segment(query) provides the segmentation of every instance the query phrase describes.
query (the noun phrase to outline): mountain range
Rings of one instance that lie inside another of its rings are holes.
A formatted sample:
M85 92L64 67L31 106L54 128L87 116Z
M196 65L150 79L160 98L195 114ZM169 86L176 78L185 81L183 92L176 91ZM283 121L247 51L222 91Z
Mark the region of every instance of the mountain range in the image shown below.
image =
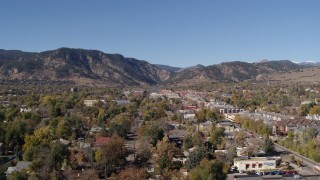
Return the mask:
M59 48L59 49L37 53L33 52L25 52L17 50L6 50L0 49L0 79L9 80L21 80L25 79L32 80L68 80L73 81L77 84L96 85L123 85L127 86L136 85L153 85L157 84L170 83L200 82L204 81L217 82L237 82L255 80L260 76L264 74L279 72L289 72L305 67L287 60L271 61L263 61L255 63L250 63L237 61L233 62L227 62L215 65L206 66L198 65L188 68L180 68L163 65L157 65L151 64L145 61L125 57L119 54L109 54L99 51L93 50L66 48Z

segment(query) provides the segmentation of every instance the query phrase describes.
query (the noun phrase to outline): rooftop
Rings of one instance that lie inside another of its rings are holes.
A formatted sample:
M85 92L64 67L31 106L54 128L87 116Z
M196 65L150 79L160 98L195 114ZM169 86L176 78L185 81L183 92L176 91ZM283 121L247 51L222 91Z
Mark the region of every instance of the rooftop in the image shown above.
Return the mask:
M277 160L282 158L280 157L238 157L233 159L235 160L233 161L262 161Z

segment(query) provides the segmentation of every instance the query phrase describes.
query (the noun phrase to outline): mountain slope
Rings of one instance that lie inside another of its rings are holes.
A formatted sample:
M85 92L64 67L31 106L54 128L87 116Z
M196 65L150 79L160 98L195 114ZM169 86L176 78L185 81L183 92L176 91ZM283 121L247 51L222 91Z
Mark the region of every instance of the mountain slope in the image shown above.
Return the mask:
M177 72L183 69L183 68L178 67L174 67L166 65L154 64L153 65L161 69L168 70L168 71Z
M311 67L320 66L320 62L312 61L307 61L303 62L295 62L296 64L307 67Z
M38 53L26 52L15 50L4 50L0 49L0 79L11 80L22 80L26 79L33 80L66 80L73 81L77 84L94 85L142 85L146 84L151 85L163 83L175 84L189 82L193 83L214 81L225 82L237 82L264 79L262 77L271 73L280 72L290 72L304 67L287 60L275 61L264 61L256 63L250 63L237 61L233 62L227 62L216 65L206 66L199 65L188 68L182 69L161 65L153 65L145 61L138 60L133 58L127 58L119 54L107 54L103 52L95 50L76 49L66 48L61 48L56 50L42 52Z
M185 82L218 81L233 82L237 82L255 79L262 74L266 74L274 72L285 72L301 68L302 67L290 61L286 60L281 60L279 61L271 61L255 63L250 63L237 61L233 62L227 62L216 65L206 66L208 67L200 66L196 66L196 67L183 70L170 79L171 82Z
M27 53L20 51L12 51L0 50L0 78L4 79L34 79L63 80L70 80L79 81L83 80L95 82L104 83L128 85L155 84L168 79L172 72L156 67L145 61L140 61L133 58L125 58L124 56L117 54L107 54L100 51L79 49L61 48L60 49L38 53Z

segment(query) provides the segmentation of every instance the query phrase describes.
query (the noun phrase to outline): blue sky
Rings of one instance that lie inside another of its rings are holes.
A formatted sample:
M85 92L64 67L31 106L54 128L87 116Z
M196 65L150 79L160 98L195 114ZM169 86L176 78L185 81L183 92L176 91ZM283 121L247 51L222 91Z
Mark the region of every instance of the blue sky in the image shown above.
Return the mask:
M34 0L11 0L1 2L0 9L0 49L16 49L36 52L64 47L95 49L110 53L120 53L127 57L132 57L153 63L184 67L200 64L207 65L216 64L227 61L246 61L251 62L266 59L272 60L287 59L294 61L320 61L320 0L218 0L163 0L159 1L145 0L97 0L93 1L83 0L56 0L52 1Z

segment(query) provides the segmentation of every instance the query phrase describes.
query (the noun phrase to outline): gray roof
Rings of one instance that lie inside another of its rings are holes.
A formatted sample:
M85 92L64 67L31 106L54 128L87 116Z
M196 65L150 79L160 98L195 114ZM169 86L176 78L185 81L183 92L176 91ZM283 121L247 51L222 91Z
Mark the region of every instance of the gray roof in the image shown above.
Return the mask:
M24 161L19 161L15 167L16 169L16 171L22 171L20 170L25 169L29 168L29 167L32 162Z
M10 174L15 171L19 171L18 172L22 170L23 169L28 169L32 162L24 161L19 161L15 167L8 167L7 172L6 170L6 174Z

